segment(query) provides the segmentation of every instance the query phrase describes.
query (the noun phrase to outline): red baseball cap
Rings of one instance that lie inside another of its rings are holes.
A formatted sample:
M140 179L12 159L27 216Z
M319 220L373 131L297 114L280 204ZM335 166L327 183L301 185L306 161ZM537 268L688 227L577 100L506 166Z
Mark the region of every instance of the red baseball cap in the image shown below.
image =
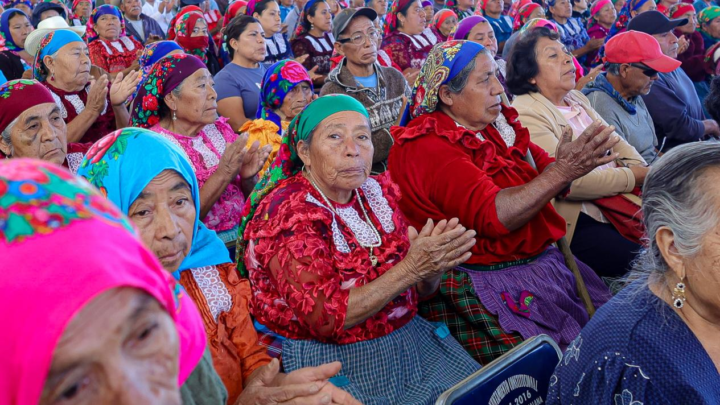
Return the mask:
M641 63L661 73L669 73L680 67L681 62L668 56L664 55L658 42L653 36L639 31L626 31L611 38L605 46L605 56L602 60L606 63Z

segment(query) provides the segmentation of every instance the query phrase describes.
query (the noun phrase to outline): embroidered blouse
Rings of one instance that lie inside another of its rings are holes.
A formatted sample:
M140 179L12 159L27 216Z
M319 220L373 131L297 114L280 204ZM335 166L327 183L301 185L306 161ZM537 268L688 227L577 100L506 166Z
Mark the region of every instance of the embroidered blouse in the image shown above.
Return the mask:
M227 144L234 142L238 136L227 123L227 118L220 118L213 124L208 124L196 137L189 137L174 133L157 124L150 129L164 136L184 150L193 167L200 187L202 188L204 184L216 170ZM241 179L238 175L227 187L213 206L203 221L208 228L217 232L231 230L239 224L241 217L241 212L244 205L245 198L241 190Z
M333 53L335 40L331 32L326 32L322 37L318 38L306 33L294 39L291 46L294 57L299 57L308 53L308 57L303 63L303 65L308 71L317 65L318 67L315 73L319 75L327 75L330 71L331 62L330 59Z
M290 44L284 34L280 33L275 33L271 38L265 38L266 48L266 56L263 63L269 65L285 59L293 59L294 57Z
M426 32L416 35L409 35L398 31L394 31L383 39L382 48L401 69L403 71L409 68L420 69L424 63L430 51L437 40L432 31L428 31L430 35L425 35Z
M97 66L110 73L114 73L122 71L130 67L135 60L138 59L138 52L144 49L142 44L130 36L124 36L115 41L106 41L99 38L91 42L88 46L90 57L92 64Z
M249 242L245 262L249 272L254 294L250 309L258 321L276 333L291 339L311 339L334 344L349 344L385 336L409 322L417 314L417 293L413 287L394 299L378 312L364 321L348 329L344 329L350 290L375 280L404 258L409 248L406 221L397 206L399 191L386 174L368 178L359 191L363 204L372 224L381 236L381 245L373 250L378 259L378 267L372 267L368 248L361 247L377 241L376 236L366 221L356 195L346 204L334 204L337 215L327 206L324 197L299 173L279 184L260 204L244 235Z
M60 108L62 116L66 123L72 122L78 115L84 111L88 98L90 87L89 83L84 90L76 92L67 92L54 87L46 81L42 83L47 87L56 103ZM93 143L108 134L116 130L115 114L110 104L110 93L108 92L105 107L99 116L81 139L80 143Z
M394 127L390 130L396 142L389 155L389 169L404 195L399 205L414 227L422 226L429 217L436 221L457 217L463 225L477 232L477 242L467 263L489 265L528 258L538 255L565 234L565 221L548 202L526 225L510 232L497 218L496 196L502 189L523 185L534 179L554 161L542 148L530 142L529 131L519 123L517 111L510 107L503 107L503 111L496 122L477 134L460 126L444 113L438 111L422 115L410 122L406 128ZM523 159L529 151L539 170L534 169ZM434 156L430 160L421 157Z

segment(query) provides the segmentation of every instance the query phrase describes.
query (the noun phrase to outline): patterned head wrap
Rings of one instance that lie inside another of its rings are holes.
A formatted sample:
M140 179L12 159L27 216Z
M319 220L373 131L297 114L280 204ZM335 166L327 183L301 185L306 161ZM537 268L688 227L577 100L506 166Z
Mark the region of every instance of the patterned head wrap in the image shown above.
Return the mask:
M606 41L613 37L613 36L627 28L630 20L632 18L631 13L632 11L636 11L642 7L645 3L652 0L628 0L624 6L619 14L615 23L612 27Z
M159 41L146 45L141 56L138 60L138 63L142 73L142 77L131 99L135 98L141 87L147 78L154 64L161 59L166 56L171 52L176 51L184 51L181 46L174 41L162 40L164 41Z
M515 20L515 18L520 9L521 8L526 5L532 3L532 0L521 0L513 2L508 13L508 15L511 19Z
M671 19L676 19L690 12L697 12L692 4L684 3L680 2L670 7L668 14Z
M195 6L186 6L181 9L171 21L168 27L167 38L169 40L175 40L176 36L176 32L175 27L176 23L184 14L192 12L198 12L202 14L203 12L199 7Z
M720 75L720 63L717 62L720 60L720 41L711 47L706 51L704 60L705 68L706 72L711 75L718 76Z
M230 258L226 247L213 231L207 229L200 219L199 187L196 176L186 156L185 152L164 137L149 130L131 127L116 131L104 137L93 145L81 163L78 174L84 177L97 188L127 216L131 205L154 178L165 170L175 171L187 182L190 187L196 209L196 213L191 250L179 267L178 271L230 262ZM148 154L153 155L152 159L148 159ZM179 280L179 272L174 275Z
M131 115L132 126L144 128L149 128L160 122L160 112L164 97L182 83L185 79L201 69L206 69L205 64L199 59L189 54L175 54L163 58L154 64L146 79L142 84L134 100Z
M534 3L529 3L519 9L519 10L515 17L513 25L513 31L517 31L527 22L529 18L535 10L542 7L538 4ZM609 0L600 0L603 1L611 1Z
M128 219L83 179L71 175L67 170L43 161L27 159L7 159L0 162L0 255L8 268L28 271L0 271L0 296L4 305L0 311L0 322L14 332L0 334L0 403L22 405L38 404L52 363L53 353L65 329L77 313L100 294L116 288L129 287L141 290L154 298L173 319L179 335L179 384L183 383L202 357L206 344L203 322L196 307L189 297L163 268L151 252L146 249L134 233Z
M467 17L460 22L456 28L455 32L452 35L452 39L457 40L466 40L471 30L477 25L483 23L489 23L485 17L477 15L472 15L474 16Z
M247 3L247 7L245 13L247 15L252 17L255 11L255 7L258 0L249 0Z
M25 16L29 20L28 16L22 11L15 8L11 8L4 11L0 16L0 35L5 43L5 49L10 51L17 52L23 51L23 48L14 43L12 36L10 32L9 22L10 18L19 15Z
M50 31L41 39L34 61L33 70L34 77L41 82L45 81L46 77L46 68L42 58L48 55L52 55L61 49L65 45L76 42L84 43L81 37L76 33L70 30L60 29L62 30Z
M0 6L1 6L6 9L14 8L18 5L22 4L26 6L30 9L32 10L33 6L31 1L29 0L4 0L0 2Z
M275 159L250 195L243 210L241 223L239 227L236 257L238 269L242 277L247 277L247 272L244 263L244 255L246 247L246 242L244 238L244 232L248 223L253 217L258 206L262 200L266 196L284 180L296 174L301 170L302 164L297 152L297 145L299 141L308 139L313 130L325 119L334 114L345 111L354 111L362 114L369 119L367 111L363 105L354 98L343 94L334 94L321 97L313 101L299 114L293 119L282 138L281 145Z
M398 14L411 3L415 0L393 0L391 4L390 11L386 14L385 21L385 34L388 35L393 32L397 30L399 26ZM451 1L453 0L448 0L448 2Z
M209 38L207 35L202 37L191 37L196 24L200 20L205 21L203 14L195 11L191 11L183 14L180 18L177 19L174 25L176 34L176 41L182 46L186 53L194 55L201 59L205 64L208 61L207 54L209 43Z
M434 15L430 25L434 26L434 27L439 30L441 25L450 17L454 16L457 20L458 16L455 12L449 9L441 9Z
M557 26L552 22L546 19L536 18L537 19L532 19L527 22L520 30L521 34L527 31L534 30L532 29L536 28L546 27L556 32L558 32Z
M243 0L237 0L231 4L228 8L223 18L223 27L227 26L233 18L237 16L239 12L242 7L245 7L249 4Z
M589 18L588 23L588 30L594 26L598 23L596 19L592 17L598 14L606 5L610 5L614 7L612 1L613 0L597 0L592 6L590 10L590 14L591 18Z
M452 40L437 45L431 50L425 63L422 67L413 88L411 96L408 102L405 119L412 120L423 114L433 113L436 109L438 101L438 94L440 87L455 77L481 52L485 49L482 45L468 41L458 41Z
M300 83L307 82L312 90L314 91L311 79L306 69L299 63L292 60L282 60L272 65L267 69L261 82L260 101L256 117L271 121L279 127L278 134L282 132L281 118L274 111L282 106L284 100L287 94Z
M81 24L86 25L88 24L89 18L83 17L85 16L80 16L76 14L76 10L80 3L84 1L90 3L90 8L91 10L95 8L95 1L93 0L73 0L72 4L72 8L71 10L74 15L74 18L76 18L80 20Z
M55 103L52 95L46 87L40 83L34 80L19 79L10 81L4 84L0 85L0 131L4 130L18 117L25 111L35 106L46 103Z
M96 30L95 26L100 17L104 15L114 15L120 20L120 30L119 37L126 36L126 27L124 17L118 8L110 4L105 4L98 7L93 10L87 24L87 28L85 37L88 39L88 43L93 41L99 38L99 35Z
M703 25L711 23L711 21L720 16L720 7L716 6L709 6L700 11L701 12L697 15L698 25L699 25L698 30L706 35L711 36L704 30Z

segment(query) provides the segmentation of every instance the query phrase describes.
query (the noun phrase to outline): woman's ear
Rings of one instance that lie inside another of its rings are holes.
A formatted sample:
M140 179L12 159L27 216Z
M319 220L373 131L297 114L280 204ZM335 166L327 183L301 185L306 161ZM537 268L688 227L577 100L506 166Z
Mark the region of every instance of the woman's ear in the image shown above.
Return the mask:
M674 240L674 233L670 228L663 226L658 229L655 238L660 253L672 272L681 280L685 278L686 271L684 262L677 250Z
M304 140L299 140L297 145L298 156L306 167L309 168L311 167L310 148L308 143Z
M164 101L165 103L171 111L177 111L178 101L177 97L171 92L166 96L164 97Z
M452 92L447 85L443 85L439 88L438 93L438 97L440 101L442 101L443 104L447 106L452 106L453 104L453 94Z
M234 38L231 38L228 43L231 48L236 52L238 52L239 48L239 40Z
M50 55L46 55L43 59L43 62L46 68L47 68L47 72L48 76L51 76L52 72L53 74L56 66L55 61Z

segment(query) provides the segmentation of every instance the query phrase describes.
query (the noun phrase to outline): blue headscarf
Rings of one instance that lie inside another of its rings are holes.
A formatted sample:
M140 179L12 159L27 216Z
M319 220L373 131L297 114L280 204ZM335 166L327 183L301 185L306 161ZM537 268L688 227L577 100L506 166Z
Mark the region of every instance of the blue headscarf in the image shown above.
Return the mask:
M411 120L421 115L434 112L437 107L439 90L441 86L456 77L485 47L474 42L461 40L457 41L453 40L438 44L433 47L423 65L414 85L411 96L407 104L400 126L404 126Z
M67 15L65 9L62 5L50 2L43 2L37 4L34 8L32 13L31 20L32 25L37 28L41 20L41 16L43 12L51 10L56 10L63 19L67 20Z
M307 82L310 86L310 90L314 91L311 78L303 65L293 60L288 59L277 62L269 67L265 73L261 83L260 100L256 114L256 118L260 118L266 120L271 121L277 125L278 129L277 134L282 135L282 126L281 119L274 111L282 106L285 98L297 85L303 82Z
M8 50L16 52L23 51L23 49L14 43L12 36L10 32L9 22L10 18L18 14L22 15L29 19L27 15L22 11L15 8L11 8L6 10L1 14L0 19L0 35L4 38L5 42L5 46Z
M192 244L190 251L174 275L178 279L181 271L206 266L223 264L231 262L227 248L214 231L209 230L200 220L200 189L194 172L186 154L177 146L157 133L141 128L129 127L112 133L102 138L92 146L81 163L78 174L84 177L127 215L132 204L149 183L164 170L174 170L189 184L196 209L196 213Z
M66 45L75 42L79 42L84 43L81 37L73 31L66 29L59 29L61 30L50 31L41 39L35 58L33 69L34 76L38 81L43 82L45 79L43 58L48 55L52 55Z
M177 50L184 52L183 48L176 41L164 40L146 45L141 56L139 57L138 62L142 77L130 99L133 100L137 95L147 78L154 64L161 59L166 56L171 52Z

